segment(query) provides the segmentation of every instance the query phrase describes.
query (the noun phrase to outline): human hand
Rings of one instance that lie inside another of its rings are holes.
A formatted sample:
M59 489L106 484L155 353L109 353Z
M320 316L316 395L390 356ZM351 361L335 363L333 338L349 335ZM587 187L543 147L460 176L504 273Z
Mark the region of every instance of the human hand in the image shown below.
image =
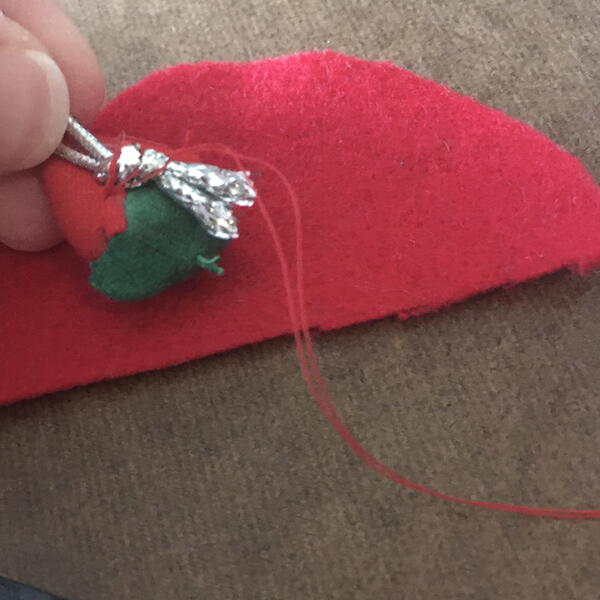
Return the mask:
M84 122L92 120L103 103L105 91L103 79L95 56L81 35L62 10L58 0L0 0L0 241L13 249L33 251L46 249L58 243L63 237L54 221L35 168L51 155L62 139L70 113Z

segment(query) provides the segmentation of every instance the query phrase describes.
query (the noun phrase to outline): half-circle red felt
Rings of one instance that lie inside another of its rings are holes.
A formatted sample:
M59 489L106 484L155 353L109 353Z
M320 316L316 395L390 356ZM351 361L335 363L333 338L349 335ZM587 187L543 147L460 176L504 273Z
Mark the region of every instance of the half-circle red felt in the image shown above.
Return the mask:
M325 330L395 314L402 317L427 312L485 290L533 278L567 266L581 272L600 263L600 191L579 162L535 130L500 113L388 63L365 61L326 51L248 63L204 63L178 66L152 75L108 104L93 130L110 138L125 133L173 148L224 144L241 154L272 163L281 170L299 196L305 233L306 295L310 325ZM244 211L240 223L242 236L223 253L224 278L204 273L150 300L129 304L114 303L100 296L87 284L88 266L67 244L37 256L0 249L0 311L0 403L103 379L170 365L290 332L290 325L277 260L259 210ZM71 205L72 215L61 219L75 245L85 246L86 211L77 212L77 200L94 178L54 163L49 191L57 205ZM293 254L293 215L284 186L269 168L249 162L258 188L283 237L286 253ZM198 160L232 164L217 151L199 153ZM114 231L122 226L111 207Z

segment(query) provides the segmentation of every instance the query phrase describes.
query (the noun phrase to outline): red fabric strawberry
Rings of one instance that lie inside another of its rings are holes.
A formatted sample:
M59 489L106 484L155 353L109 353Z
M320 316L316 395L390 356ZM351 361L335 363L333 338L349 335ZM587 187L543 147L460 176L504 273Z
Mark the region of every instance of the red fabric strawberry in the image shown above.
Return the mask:
M75 120L69 118L68 136L83 146L80 153L69 145L61 145L57 152L65 161L57 157L45 167L45 179L54 211L69 240L90 266L90 285L113 300L130 301L146 299L191 276L201 268L223 275L218 253L240 235L233 209L238 206L252 207L256 193L247 172L227 170L216 166L178 160L182 156L191 154L191 150L175 152L165 148L148 147L136 142L103 143L96 139ZM66 178L80 188L79 193L56 194L51 191L62 186ZM86 178L82 178L82 166L91 171Z

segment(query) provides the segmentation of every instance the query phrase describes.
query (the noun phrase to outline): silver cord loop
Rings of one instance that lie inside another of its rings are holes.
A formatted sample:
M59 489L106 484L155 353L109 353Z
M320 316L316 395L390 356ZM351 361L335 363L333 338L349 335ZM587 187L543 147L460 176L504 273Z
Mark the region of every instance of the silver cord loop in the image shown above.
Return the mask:
M71 163L91 171L94 172L98 171L100 165L99 161L67 146L62 143L55 152L58 156Z
M113 152L105 146L90 132L83 127L74 117L70 116L68 122L66 134L72 138L81 148L89 153L89 155L69 146L64 142L60 144L55 153L62 158L75 165L99 174L104 167L113 157Z
M107 180L111 166L115 167L116 182L129 189L145 185L151 181L177 204L193 214L209 234L220 239L229 240L239 237L237 220L232 211L235 206L252 206L257 195L248 172L227 170L211 165L171 161L167 155L150 148L142 148L140 144L128 144L120 148L118 157L73 118L69 117L66 134L76 142L82 150L76 149L62 142L55 153L66 161L95 173L97 180L103 183Z

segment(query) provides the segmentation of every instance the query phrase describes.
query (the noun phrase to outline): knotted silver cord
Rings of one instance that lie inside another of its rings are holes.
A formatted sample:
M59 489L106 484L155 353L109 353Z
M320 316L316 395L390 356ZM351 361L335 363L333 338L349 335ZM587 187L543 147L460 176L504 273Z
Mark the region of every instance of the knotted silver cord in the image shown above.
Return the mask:
M211 165L173 161L165 154L151 148L143 149L140 144L128 144L121 147L118 157L74 118L69 116L67 133L82 149L71 148L66 142L61 143L55 153L66 161L95 173L100 182L106 182L112 162L116 160L116 182L127 188L135 188L152 181L167 195L194 215L212 236L227 240L239 237L237 222L232 210L233 206L252 206L257 195L248 172L227 170Z

